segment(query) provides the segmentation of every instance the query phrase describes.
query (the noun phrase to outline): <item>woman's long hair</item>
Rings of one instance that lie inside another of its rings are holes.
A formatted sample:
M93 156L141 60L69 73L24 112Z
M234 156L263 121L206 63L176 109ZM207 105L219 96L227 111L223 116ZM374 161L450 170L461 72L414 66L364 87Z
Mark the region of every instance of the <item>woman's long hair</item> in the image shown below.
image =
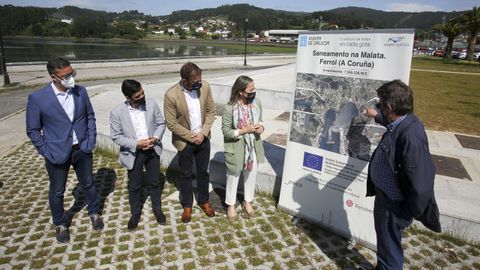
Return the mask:
M249 83L253 81L254 80L249 77L243 75L238 77L232 87L231 94L228 104L232 105L236 103L240 98L240 92L245 91L246 88Z

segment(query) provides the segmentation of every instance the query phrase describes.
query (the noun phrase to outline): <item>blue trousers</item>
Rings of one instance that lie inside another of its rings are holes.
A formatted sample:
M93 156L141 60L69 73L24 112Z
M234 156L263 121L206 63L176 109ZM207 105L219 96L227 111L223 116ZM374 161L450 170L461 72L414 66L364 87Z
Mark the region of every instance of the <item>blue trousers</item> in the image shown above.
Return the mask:
M92 153L85 153L78 149L77 150L73 149L68 160L63 164L53 164L45 158L45 163L50 182L49 191L49 203L54 226L64 225L65 227L67 221L64 209L64 196L67 178L70 166L73 166L77 176L79 183L84 191L86 196L88 213L90 215L99 213L99 201L93 181L92 166Z
M384 269L393 270L403 270L403 250L401 245L402 231L412 223L413 218L407 214L403 208L404 202L399 202L390 200L383 194L376 194L374 205L374 219L377 241L377 265L375 269L384 270Z

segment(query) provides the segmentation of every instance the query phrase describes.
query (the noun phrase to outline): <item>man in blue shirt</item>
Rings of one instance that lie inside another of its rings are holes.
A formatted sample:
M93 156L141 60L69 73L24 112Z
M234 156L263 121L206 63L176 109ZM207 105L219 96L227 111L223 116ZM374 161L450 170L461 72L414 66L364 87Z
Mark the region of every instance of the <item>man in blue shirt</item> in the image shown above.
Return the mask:
M370 160L367 183L367 196L375 196L374 209L374 221L377 239L377 264L376 269L403 269L403 250L401 245L402 231L412 223L413 218L420 220L425 226L437 232L441 231L439 220L439 214L434 195L434 187L435 167L429 151L428 140L422 123L413 113L413 94L411 89L398 79L383 85L376 91L379 98L379 111L372 108L366 109L366 115L388 128Z

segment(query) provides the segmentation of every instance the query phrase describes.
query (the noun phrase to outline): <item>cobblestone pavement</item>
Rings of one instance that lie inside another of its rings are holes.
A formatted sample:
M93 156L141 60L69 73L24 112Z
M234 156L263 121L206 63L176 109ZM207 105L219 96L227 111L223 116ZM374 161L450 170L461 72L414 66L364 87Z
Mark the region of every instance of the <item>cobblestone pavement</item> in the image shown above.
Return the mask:
M125 170L118 165L115 159L97 152L94 156L94 170L96 184L105 200L103 215L106 226L102 232L93 232L85 209L75 216L71 228L71 241L67 244L60 244L56 242L48 208L48 178L45 172L43 158L37 155L32 145L27 143L16 151L0 160L0 179L5 184L0 190L1 227L0 232L0 269L242 269L372 269L375 261L375 254L372 250L348 241L303 220L298 221L276 208L276 201L270 196L258 194L255 200L256 218L248 219L242 215L234 222L227 221L218 196L212 192L212 201L218 211L215 218L207 218L198 207L194 208L192 220L189 224L182 224L179 218L182 212L175 187L167 178L162 208L167 217L167 225L162 226L157 224L147 201L139 227L133 233L126 230L129 214L127 183ZM480 245L470 243L441 234L436 235L415 227L405 232L404 242L406 269L480 269ZM73 169L70 173L66 193L65 205L70 206L73 201L71 193L76 182Z

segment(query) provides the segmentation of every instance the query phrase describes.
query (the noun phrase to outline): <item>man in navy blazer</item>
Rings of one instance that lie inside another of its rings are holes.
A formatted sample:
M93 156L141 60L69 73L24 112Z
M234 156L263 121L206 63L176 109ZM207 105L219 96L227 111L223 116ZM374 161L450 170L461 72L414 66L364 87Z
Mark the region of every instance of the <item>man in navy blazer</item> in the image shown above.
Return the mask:
M53 58L47 62L47 69L52 81L49 85L29 95L26 113L26 128L27 134L36 148L39 154L45 158L45 165L50 179L49 194L49 202L53 223L56 227L56 238L60 243L68 242L70 238L66 215L63 207L65 187L70 166L74 167L79 183L85 192L88 205L88 212L94 230L102 230L104 225L99 213L99 201L93 181L92 166L92 154L96 141L96 128L94 112L85 88L81 86L75 85L74 77L76 73L72 68L68 60L61 58Z
M403 269L403 250L401 245L402 231L412 223L413 218L420 220L425 226L434 231L440 232L439 212L434 195L434 189L435 167L429 151L427 136L422 123L413 113L413 92L408 86L399 80L394 80L383 85L376 91L379 98L379 112L372 108L366 109L366 115L387 128L378 146L372 155L369 166L367 182L367 196L375 196L374 209L374 221L377 240L377 264L376 269Z

